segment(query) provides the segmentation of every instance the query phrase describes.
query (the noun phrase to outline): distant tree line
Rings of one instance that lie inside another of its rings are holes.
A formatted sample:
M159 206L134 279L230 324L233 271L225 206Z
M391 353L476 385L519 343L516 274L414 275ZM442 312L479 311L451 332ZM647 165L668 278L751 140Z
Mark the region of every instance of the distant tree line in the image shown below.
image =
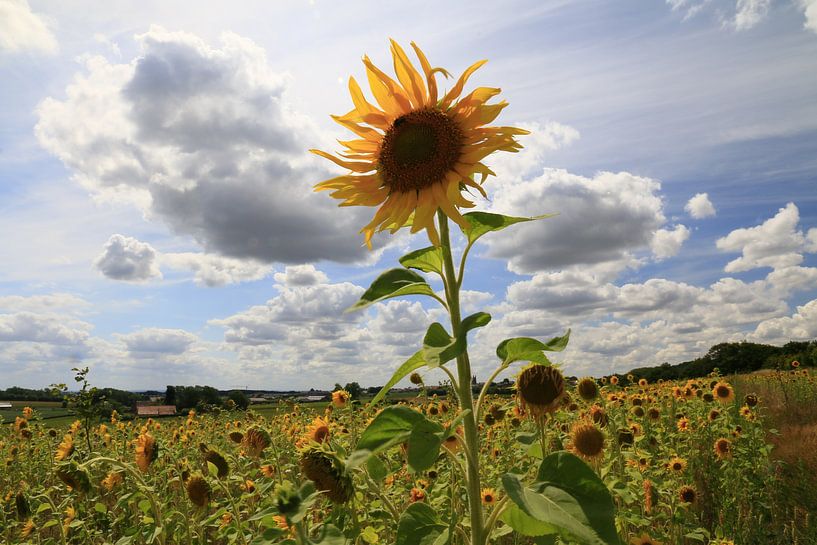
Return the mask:
M226 406L219 390L210 386L177 386L167 385L164 401L165 405L174 405L180 411L195 409L200 412L208 412L215 408L221 408ZM227 394L227 401L228 408L238 408L245 411L250 404L250 398L243 392L236 389Z
M720 343L710 348L705 356L674 365L665 362L657 366L632 369L629 374L637 378L644 378L651 382L661 379L666 380L675 380L702 377L707 375L717 368L722 375L745 373L749 373L762 369L791 369L791 361L797 361L804 367L817 367L817 339L812 341L790 342L780 347L756 343L744 342Z

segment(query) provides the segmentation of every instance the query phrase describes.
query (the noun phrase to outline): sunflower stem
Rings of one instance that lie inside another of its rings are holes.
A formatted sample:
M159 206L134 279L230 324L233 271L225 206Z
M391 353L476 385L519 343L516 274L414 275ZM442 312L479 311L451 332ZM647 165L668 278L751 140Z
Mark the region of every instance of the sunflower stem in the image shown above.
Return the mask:
M479 465L479 440L471 382L471 367L466 348L457 358L459 402L461 411L467 411L463 417L465 448L467 456L472 462L467 464L469 513L471 526L471 545L481 545L485 544ZM445 292L451 320L452 334L456 338L464 334L461 330L461 322L459 292L461 279L455 273L450 240L448 218L442 211L438 210L441 246L443 255Z

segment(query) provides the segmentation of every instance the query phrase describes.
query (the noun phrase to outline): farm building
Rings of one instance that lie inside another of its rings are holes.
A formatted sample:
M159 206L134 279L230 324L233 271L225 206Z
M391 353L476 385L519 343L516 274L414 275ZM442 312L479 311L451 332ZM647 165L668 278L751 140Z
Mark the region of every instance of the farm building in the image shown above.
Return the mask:
M12 408L12 403L10 402L4 401L0 401L0 409L7 409Z
M176 414L176 407L173 405L153 405L146 402L137 402L134 408L134 413L138 416L171 416Z

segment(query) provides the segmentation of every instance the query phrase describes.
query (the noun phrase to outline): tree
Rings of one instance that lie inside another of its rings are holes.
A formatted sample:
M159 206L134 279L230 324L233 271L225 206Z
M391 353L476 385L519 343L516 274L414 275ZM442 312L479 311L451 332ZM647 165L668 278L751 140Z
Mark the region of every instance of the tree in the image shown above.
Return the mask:
M233 401L236 407L242 410L246 410L250 404L250 400L248 396L243 391L233 390L228 395L228 399Z
M166 391L164 401L164 405L176 405L176 391L175 386L169 385L166 387Z

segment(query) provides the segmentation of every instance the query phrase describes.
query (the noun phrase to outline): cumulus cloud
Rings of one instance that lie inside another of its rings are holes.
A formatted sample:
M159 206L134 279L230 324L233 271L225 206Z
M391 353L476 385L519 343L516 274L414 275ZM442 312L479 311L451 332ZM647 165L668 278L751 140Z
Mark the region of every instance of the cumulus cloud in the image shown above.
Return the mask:
M284 273L275 273L274 279L277 283L292 287L301 286L311 286L328 282L328 278L326 274L318 270L312 265L296 265L286 267Z
M209 287L215 287L244 282L259 280L269 275L272 271L272 266L249 259L242 259L230 258L216 255L190 252L182 253L163 253L159 255L159 262L164 266L175 269L194 271L194 280L197 284Z
M817 33L817 0L799 0L800 7L804 10L805 20L804 27L807 29Z
M817 228L812 228L806 233L798 229L799 219L799 210L794 203L788 203L785 208L781 208L776 215L758 226L737 229L716 241L717 249L729 252L739 252L743 255L731 261L725 267L725 272L740 272L762 267L770 267L774 269L781 269L798 265L803 262L803 252L817 252Z
M716 216L716 211L707 193L698 193L688 201L684 208L693 219L700 219Z
M78 296L67 293L52 293L27 296L16 295L0 296L0 310L10 312L16 312L25 311L37 313L51 313L64 312L69 314L73 314L84 311L91 307L90 302Z
M798 306L796 312L791 315L772 319L760 322L751 337L760 341L775 343L783 343L792 340L810 340L817 337L817 298L802 306Z
M184 353L198 340L197 336L187 331L179 329L146 328L129 334L120 334L116 336L125 346L130 355L137 358L154 358L164 355L179 355Z
M673 230L661 229L656 231L650 244L653 254L657 260L662 260L677 255L682 245L690 237L690 231L685 225L677 225Z
M47 53L56 53L58 49L58 42L41 17L32 12L27 0L0 0L0 51L5 50L15 52L26 50L40 51Z
M219 47L210 46L194 35L154 27L137 38L142 53L130 62L116 64L100 57L88 57L85 73L76 74L63 99L48 98L39 105L36 133L41 144L73 171L74 179L98 198L121 199L140 207L149 218L160 219L175 232L192 236L209 252L229 257L295 264L327 259L342 262L359 262L373 257L362 245L357 232L369 219L373 210L360 207L338 210L332 199L312 192L313 184L332 175L321 163L304 152L324 139L309 120L292 110L286 95L287 77L269 69L264 50L247 39L226 32Z
M661 184L655 180L623 172L619 173L603 172L590 179L558 169L545 169L540 176L527 180L515 180L511 183L503 182L494 195L492 210L511 215L528 216L554 212L560 214L555 217L514 227L514 237L486 238L490 256L509 260L509 268L515 272L528 273L546 269L557 269L575 265L588 265L616 262L621 268L634 262L634 252L650 247L656 232L665 222L662 199L658 194Z
M105 276L111 279L135 282L142 282L155 278L161 278L162 274L157 265L157 253L151 245L130 237L117 234L111 236L105 245L103 252L94 262L94 266Z

